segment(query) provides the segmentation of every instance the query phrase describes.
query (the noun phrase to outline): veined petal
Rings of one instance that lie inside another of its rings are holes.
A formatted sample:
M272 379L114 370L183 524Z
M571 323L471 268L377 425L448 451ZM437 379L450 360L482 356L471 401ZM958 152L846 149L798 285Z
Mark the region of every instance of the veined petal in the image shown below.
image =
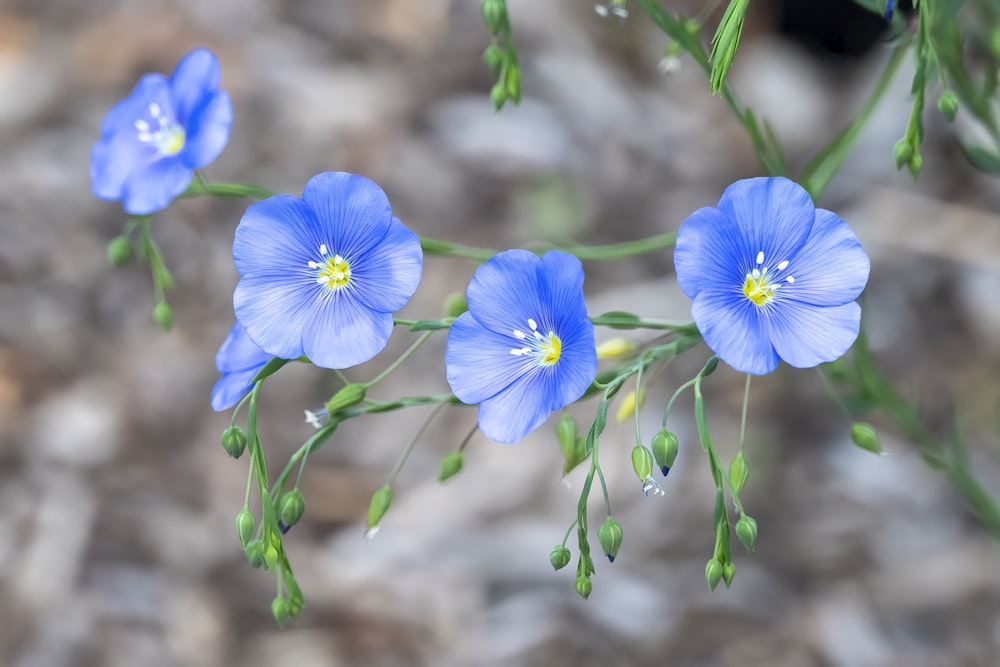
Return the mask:
M185 55L177 64L170 79L170 86L175 105L176 120L186 126L194 113L199 107L203 107L207 98L218 88L221 78L221 69L217 58L213 52L205 48L198 48Z
M775 304L764 320L767 334L777 353L786 363L799 368L807 368L839 358L852 346L859 333L861 310L856 302L830 307L817 307L790 301Z
M580 260L571 254L560 251L549 251L542 256L537 270L538 288L541 300L548 303L551 316L558 319L551 324L557 330L562 322L574 323L588 318L582 288L584 276Z
M682 291L693 300L701 290L742 285L747 270L746 241L739 228L730 218L717 208L705 207L694 212L679 228L675 247L674 260L677 279Z
M244 276L237 285L234 292L234 305L236 316L254 342L268 354L285 359L294 359L304 354L302 338L305 327L312 322L313 312L317 305L316 289L306 281L287 276L254 274Z
M524 328L529 318L537 320L546 314L549 309L543 309L539 296L538 270L542 260L527 250L509 250L498 254L477 269L470 282L467 291L469 310L482 325L496 333L511 334L514 328ZM552 326L547 322L539 322L539 327Z
M315 270L309 268L308 262L320 260L319 248L323 242L320 235L319 226L311 209L296 197L289 195L277 195L248 206L236 230L233 249L235 266L241 275L268 275L276 277L286 277L297 276L304 284L315 283Z
M419 237L396 218L392 218L389 230L380 244L352 264L351 295L367 307L378 312L391 313L399 310L405 305L416 290L421 278L422 266L422 253Z
M755 259L760 252L764 252L764 264L772 267L782 261L791 259L808 238L814 222L815 207L807 191L794 182L782 177L765 178L761 177L737 181L727 188L719 201L718 208L724 215L735 223L744 242L744 253L746 265L740 267L744 273L754 268Z
M251 390L253 385L252 381L260 369L253 368L246 370L222 375L214 385L211 395L211 405L214 411L224 411L234 406L245 395Z
M511 354L511 350L519 347L522 343L512 336L494 332L482 326L469 312L464 312L451 326L448 334L445 357L447 381L457 397L466 404L476 404L496 395L534 367L528 357L519 357Z
M513 444L521 440L525 435L545 422L551 413L552 394L551 379L547 374L539 372L524 375L503 391L481 402L478 411L478 425L484 435L493 441L504 444Z
M131 175L146 168L159 158L156 149L152 146L141 142L134 136L123 132L112 135L94 144L91 151L90 172L93 195L99 199L112 200L121 199L127 181Z
M313 176L304 188L302 199L314 211L326 244L332 253L337 253L350 261L354 258L364 256L386 236L392 221L391 205L383 190L374 182L363 176L342 172L327 172Z
M780 359L771 342L757 306L738 292L704 289L695 298L692 305L692 315L707 345L726 363L737 371L759 375L770 373L777 367Z
M788 265L787 274L794 276L794 284L782 285L781 297L819 306L837 306L853 301L861 294L869 278L870 261L857 238L845 221L830 211L818 209L811 236Z
M363 306L347 292L320 296L321 301L310 308L311 316L301 331L304 353L314 365L324 368L347 368L368 361L384 349L392 332L393 320L391 313L375 312Z
M136 84L128 96L115 104L104 118L101 129L102 137L106 138L119 132L125 132L135 136L138 132L134 123L138 120L150 120L150 112L149 107L151 103L157 103L163 110L173 112L173 104L170 94L169 80L161 74L152 73L144 75Z
M193 171L175 157L166 157L153 162L145 168L131 174L126 182L122 197L123 209L132 215L143 215L161 210L170 204L176 196L185 190L193 175Z
M217 369L222 374L234 373L251 369L258 370L270 360L272 356L265 352L251 340L242 324L236 321L216 354L215 361Z
M186 138L182 156L186 163L194 168L200 168L209 164L222 152L228 141L233 115L232 106L229 94L221 90L214 93L190 116L186 129Z
M597 370L597 359L593 325L588 321L563 338L560 361L554 366L543 369L547 373L554 374L551 410L556 410L572 403L581 397L594 380Z

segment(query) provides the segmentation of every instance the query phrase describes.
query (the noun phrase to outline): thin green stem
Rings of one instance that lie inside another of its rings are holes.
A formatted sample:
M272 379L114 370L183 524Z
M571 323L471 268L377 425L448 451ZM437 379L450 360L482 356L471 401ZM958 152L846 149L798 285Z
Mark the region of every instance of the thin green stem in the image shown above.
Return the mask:
M369 389L391 373L408 358L433 335L434 331L425 331L403 354L381 373L364 385Z
M406 461L414 449L417 443L426 431L432 421L440 412L444 407L444 403L436 406L432 412L418 430L405 449L397 460L388 477L386 482L386 486L391 486L402 469Z
M254 454L252 450L249 455L250 456L248 472L248 476L245 494L244 510L248 510L254 471L255 467L254 460Z
M543 254L549 250L558 249L574 255L583 261L597 261L616 260L663 250L673 246L676 241L676 230L662 234L637 240L601 245L581 245L559 246L551 244L540 244L531 250L537 254ZM421 246L425 253L471 259L483 263L496 255L499 251L487 248L467 246L429 237L421 237Z
M740 426L739 451L742 452L744 448L745 438L745 431L749 397L751 380L752 377L748 372L746 380L743 401Z
M193 178L188 187L178 198L191 198L204 195L208 195L233 198L266 199L277 194L257 184L225 182L207 182L199 176Z
M644 369L644 365L640 365L637 374L634 395L634 407L633 411L634 415L634 427L636 443L641 444L642 442L640 426L640 420L639 416L640 410L641 384Z
M574 520L570 525L567 530L561 544L564 548L573 530L578 524L578 519L574 519Z
M666 429L668 416L671 409L674 403L681 393L695 384L698 379L698 375L696 377L686 382L677 388L669 400L663 413L662 424L663 429Z
M479 428L477 423L466 435L461 442L458 448L458 452L462 452L466 447Z

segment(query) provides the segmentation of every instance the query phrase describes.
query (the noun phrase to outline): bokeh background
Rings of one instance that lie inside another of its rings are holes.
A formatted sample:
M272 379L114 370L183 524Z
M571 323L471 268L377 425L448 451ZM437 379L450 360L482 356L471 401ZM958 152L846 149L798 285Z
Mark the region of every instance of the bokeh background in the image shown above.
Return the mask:
M761 173L747 139L689 58L670 74L657 69L666 41L637 9L626 22L600 18L587 0L509 2L523 69L524 102L494 114L480 54L488 41L473 0L178 0L5 0L0 3L0 628L0 664L15 667L159 667L383 665L991 666L1000 654L1000 554L954 489L882 420L885 457L858 451L817 373L786 368L753 383L747 444L751 475L743 501L761 525L757 553L740 555L733 589L708 593L702 571L712 548L713 488L685 400L671 420L683 447L663 497L643 497L629 465L632 425L611 425L601 453L625 543L614 566L600 562L589 602L575 595L571 569L553 574L546 557L573 519L581 472L564 477L552 422L513 447L472 439L461 476L442 486L434 482L440 456L454 448L474 422L473 410L450 407L434 422L397 482L395 503L373 542L361 539L366 503L428 412L417 409L351 422L310 459L303 480L307 511L286 542L308 602L302 616L280 631L270 616L274 580L247 565L232 525L243 498L247 461L232 461L218 443L229 416L210 412L214 354L232 322L232 234L246 203L204 199L179 202L155 218L155 234L177 279L174 330L163 334L149 319L154 296L146 266L109 267L104 248L126 220L120 206L91 197L87 161L103 115L147 70L169 73L181 55L199 44L217 51L236 112L230 146L205 172L209 180L246 180L296 195L313 174L333 169L364 173L384 186L399 217L418 233L501 249L539 241L615 242L675 229L694 208L714 204L730 181ZM892 145L906 127L910 70L906 67L822 202L853 224L874 262L865 304L872 346L885 371L942 436L958 414L978 477L1000 493L1000 192L996 181L966 166L955 138L977 135L963 115L950 127L929 107L924 172L917 183L892 167ZM889 55L878 19L845 16L842 3L754 3L731 78L740 97L775 124L795 168L853 116ZM669 251L622 262L586 265L589 310L631 309L650 317L686 319L689 306L675 285ZM260 418L265 448L275 468L309 435L302 410L319 407L338 385L325 373L296 364L266 383ZM462 289L475 266L465 260L427 257L423 284L402 316L438 317L446 294ZM442 334L375 390L380 397L445 391ZM736 444L743 377L722 368L706 384L714 438L731 455ZM702 346L669 367L649 393L641 424L649 438L667 396L698 369L708 353ZM386 353L348 375L364 381L386 366L414 337L397 331ZM668 5L693 16L702 3L682 0ZM573 410L589 423L590 402Z

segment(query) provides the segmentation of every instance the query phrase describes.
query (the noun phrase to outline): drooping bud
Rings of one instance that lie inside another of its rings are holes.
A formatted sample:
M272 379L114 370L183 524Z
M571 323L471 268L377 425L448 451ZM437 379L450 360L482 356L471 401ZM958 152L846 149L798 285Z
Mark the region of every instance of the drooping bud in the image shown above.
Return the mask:
M295 488L280 497L278 504L278 513L280 522L284 527L282 533L294 525L301 519L305 509L304 498L299 488Z
M703 378L707 377L715 371L718 366L719 360L718 356L713 355L706 363L702 370L700 371L699 375Z
M679 449L679 442L677 436L673 433L665 429L663 429L655 435L651 443L651 446L655 461L664 476L667 476L670 470L673 466Z
M499 111L503 106L507 100L507 94L503 83L498 82L491 88L490 95L491 101L495 109Z
M729 471L729 478L732 492L736 497L740 494L745 484L748 477L748 466L741 450L736 456L730 466Z
M599 529L598 536L602 549L609 561L613 563L621 546L623 538L623 531L621 525L609 516Z
M624 397L620 405L616 414L616 422L621 423L633 416L636 410L641 408L644 403L645 395L645 390L640 388L638 394L638 403L636 400L636 392L632 391L628 392Z
M743 515L738 521L735 527L735 531L738 538L741 543L748 552L754 551L757 534L757 523L751 516Z
M562 545L556 545L551 551L549 557L550 563L555 570L558 571L567 565L571 559L571 554L569 549Z
M705 572L706 580L711 591L714 591L723 576L723 568L721 563L716 558L712 558L707 562Z
M583 599L587 599L592 592L593 584L589 577L580 575L576 578L575 587L577 592Z
M172 328L173 316L172 308L164 301L158 301L154 306L152 312L152 318L157 325L164 331L168 331Z
M277 564L279 554L275 546L268 544L264 549L263 556L266 569L273 573Z
M851 428L851 436L854 444L860 448L875 454L884 454L878 434L872 425L864 422L855 422Z
M642 445L637 444L633 449L631 455L632 463L634 471L640 481L645 483L651 477L653 465L653 454L649 449Z
M908 163L909 169L913 178L916 179L919 175L922 168L923 160L922 154L918 151L914 151L914 152Z
M346 385L336 392L325 404L325 408L330 415L340 410L354 405L364 399L367 389L365 385L352 383Z
M237 532L242 547L246 550L253 535L256 525L255 516L247 509L243 509L238 514L236 518L236 524Z
M390 506L392 501L392 488L388 485L384 485L377 490L373 495L370 503L367 520L367 528L370 532L378 525Z
M490 33L496 34L501 31L506 21L506 6L504 0L484 0L481 9L485 26Z
M457 450L447 454L442 458L438 481L443 482L458 474L462 470L463 462L463 453Z
M904 138L896 142L893 150L896 169L901 170L904 166L908 165L913 155L913 148L911 143L908 139Z
M521 77L519 68L515 62L510 64L506 73L505 83L505 87L507 98L511 100L516 104L519 104L521 100Z
M959 108L959 98L953 90L947 89L942 93L937 102L938 109L948 122L954 122Z
M491 73L495 75L499 73L503 63L504 57L502 50L494 40L483 52L483 59L484 63Z
M597 357L599 360L623 357L636 349L636 345L631 341L621 338L614 338L598 345L596 349Z
M234 459L238 459L245 450L247 442L247 437L245 432L240 426L232 425L224 430L221 439L221 443L228 454Z
M265 565L264 555L265 549L265 542L261 539L256 539L249 542L244 548L247 559L250 565L257 570Z
M120 267L127 263L132 255L132 247L127 236L121 235L112 239L107 246L107 256L110 264L115 267Z
M444 309L446 317L458 317L468 310L468 305L467 298L464 292L456 292L446 296L444 303Z
M272 614L279 626L283 626L285 622L288 619L290 611L288 603L286 599L277 596L272 603Z
M736 568L735 564L731 562L727 562L723 567L722 572L723 582L724 580L727 590L731 585L736 573Z

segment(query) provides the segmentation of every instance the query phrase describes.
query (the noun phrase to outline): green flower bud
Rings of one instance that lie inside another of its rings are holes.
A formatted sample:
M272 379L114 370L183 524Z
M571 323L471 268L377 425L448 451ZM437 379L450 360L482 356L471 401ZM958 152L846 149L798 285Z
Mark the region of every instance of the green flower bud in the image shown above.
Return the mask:
M667 476L670 470L673 466L679 449L679 442L677 436L673 433L665 429L663 429L655 435L652 441L651 446L656 465L660 468L663 476Z
M483 52L483 61L492 74L496 75L500 72L504 59L504 55L502 50L494 40Z
M345 386L335 393L326 403L324 406L330 416L342 409L353 406L365 398L367 388L365 385L352 383Z
M588 599L593 587L592 582L589 577L580 575L576 579L575 584L576 592L584 599Z
M640 481L644 482L651 477L653 465L653 454L647 447L637 444L632 451L631 456L633 468Z
M289 605L286 599L278 597L273 600L272 605L272 614L279 626L283 626L285 622L288 618L290 613Z
M244 548L247 559L250 565L257 570L265 565L264 555L265 549L265 542L261 539L256 539L249 542Z
M373 494L368 512L367 523L367 528L370 530L377 526L391 505L392 497L392 491L389 485L382 486Z
M517 104L521 101L521 75L518 67L512 64L508 69L506 73L505 86L507 97Z
M731 584L734 579L736 571L736 567L734 563L728 562L723 566L722 573L723 580L728 590Z
M743 546L749 552L754 551L757 534L757 523L752 517L744 515L738 521L735 528L736 535Z
M254 515L247 509L243 509L238 514L236 518L236 524L237 532L242 547L246 550L252 537L256 524Z
M233 425L224 430L221 439L222 444L227 453L234 459L239 459L246 447L247 441L247 437L245 432L241 427Z
M491 88L490 97L495 109L499 111L503 106L507 100L507 95L506 90L503 84L498 82Z
M164 331L168 331L172 328L173 316L172 308L164 301L159 301L154 306L152 312L152 318L157 325Z
M497 34L502 30L506 21L506 6L504 0L484 0L481 9L485 26L490 33Z
M949 123L955 120L959 107L959 99L956 93L949 89L945 89L937 101L937 108Z
M282 533L294 525L301 519L305 509L304 498L299 488L295 488L280 497L277 508L280 521L282 525Z
M274 572L277 564L279 554L274 545L269 545L264 548L263 556L266 569L271 572Z
M127 236L121 235L112 239L107 246L107 256L110 264L115 267L120 267L127 263L132 255L132 247Z
M598 537L603 551L608 558L610 562L614 562L623 540L623 530L620 524L609 516L599 530Z
M549 557L550 563L555 570L558 571L567 565L571 559L571 554L569 549L562 545L556 545L551 551Z
M922 155L919 151L915 151L910 159L908 166L911 174L915 180L918 176L922 168L923 159Z
M442 460L438 481L443 482L458 474L462 470L463 462L463 453L457 450L447 454Z
M705 572L706 579L711 591L714 591L723 576L723 568L721 563L717 559L713 558L707 562Z
M699 374L702 378L706 377L710 375L715 371L718 366L719 360L717 356L713 355L707 362Z
M732 493L737 496L740 494L748 477L748 467L742 452L739 452L734 459L729 468L729 476Z
M466 296L464 292L456 292L447 296L444 303L444 309L446 317L458 317L468 310L468 304Z
M894 159L897 170L901 170L904 166L908 165L913 155L913 149L912 145L908 139L904 138L897 141L894 146Z
M577 425L572 415L568 412L563 412L557 423L557 437L560 448L567 460L572 458L576 446L578 430Z
M864 450L877 454L883 454L884 450L882 448L878 434L872 425L862 422L852 423L851 432L851 436L855 445Z

